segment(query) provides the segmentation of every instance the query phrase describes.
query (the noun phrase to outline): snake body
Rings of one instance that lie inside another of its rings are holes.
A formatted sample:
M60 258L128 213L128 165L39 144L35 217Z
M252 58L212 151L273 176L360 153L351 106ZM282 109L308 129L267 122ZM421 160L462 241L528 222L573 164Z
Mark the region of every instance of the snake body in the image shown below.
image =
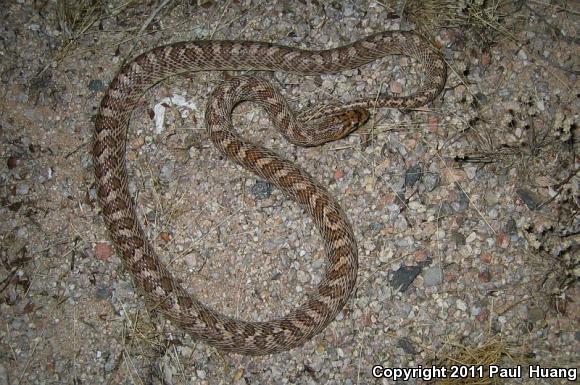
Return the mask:
M368 108L387 107L409 109L424 105L439 95L446 81L446 67L443 60L417 35L407 32L382 32L334 49L311 51L262 42L213 40L181 42L154 48L123 66L106 91L96 118L93 154L97 194L103 217L117 252L134 281L154 307L197 339L226 351L254 355L276 353L299 346L320 332L331 322L346 303L356 282L358 264L356 242L351 225L338 203L328 191L298 166L267 149L243 139L233 130L231 118L232 110L240 101L249 100L259 103L267 112L273 123L290 142L307 146L317 145L346 135L366 119ZM226 157L273 184L298 203L312 218L324 241L327 264L324 278L304 303L281 318L263 322L249 322L225 316L203 304L180 285L156 255L139 222L129 190L125 155L128 123L137 101L148 88L169 76L190 71L227 70L278 70L307 75L334 72L358 67L390 54L402 54L416 58L426 68L421 88L413 95L396 97L382 94L377 98L358 100L341 107L328 107L317 113L314 124L299 121L280 93L265 80L250 76L239 76L218 86L209 101L205 113L207 128L213 143Z

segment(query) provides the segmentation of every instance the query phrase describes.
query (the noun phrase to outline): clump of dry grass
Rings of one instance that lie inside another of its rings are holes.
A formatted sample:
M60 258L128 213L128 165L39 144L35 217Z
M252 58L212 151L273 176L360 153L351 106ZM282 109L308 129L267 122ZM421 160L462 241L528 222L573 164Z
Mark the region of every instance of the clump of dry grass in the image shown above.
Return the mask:
M101 0L80 0L76 1L68 0L57 0L57 13L59 26L64 38L70 41L75 40L92 27L104 15L104 5Z
M59 62L66 57L80 39L92 29L105 15L105 4L100 0L57 0L56 7L56 16L58 25L61 32L61 47L58 51L55 60Z
M78 46L79 41L84 37L90 34L97 33L102 33L103 28L102 24L103 20L116 17L123 14L125 18L132 18L136 17L132 11L142 9L145 11L149 9L148 5L138 0L127 0L119 3L109 2L102 0L57 0L56 5L56 21L61 32L61 46L55 59L59 62Z
M513 1L503 0L409 0L404 3L401 14L416 24L419 30L426 33L441 28L460 28L468 33L474 34L477 38L487 42L493 42L500 35L510 34L503 24L503 20L515 11Z
M480 366L484 368L484 374L483 378L447 378L434 382L439 385L460 384L471 385L482 385L499 384L502 382L496 377L490 379L488 369L490 365L494 365L510 367L520 364L514 356L519 357L507 343L498 337L494 337L475 347L465 346L461 344L449 343L442 349L449 351L433 364L439 367L464 366Z

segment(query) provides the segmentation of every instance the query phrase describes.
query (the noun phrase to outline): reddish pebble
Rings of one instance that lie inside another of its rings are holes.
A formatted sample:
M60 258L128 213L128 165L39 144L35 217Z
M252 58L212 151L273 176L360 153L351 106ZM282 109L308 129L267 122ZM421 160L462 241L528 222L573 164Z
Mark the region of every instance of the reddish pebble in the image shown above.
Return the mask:
M334 171L334 178L335 180L339 180L343 178L345 175L344 171L339 169Z
M458 281L458 275L453 272L445 271L444 274L444 281L447 282L454 282Z
M489 311L486 309L482 309L478 315L476 317L477 321L481 322L479 323L484 323L488 321L489 315Z
M428 127L429 131L435 134L439 134L440 132L438 122L438 118L435 116L429 116L428 121Z
M9 169L13 169L17 167L21 162L22 161L18 158L14 156L10 156L7 160L7 165Z
M487 253L483 253L482 255L481 253L480 260L483 262L487 264L490 264L492 262L493 256L491 254Z
M414 253L414 260L417 262L422 262L426 260L428 255L427 250L423 249L421 250L419 250Z
M159 234L159 237L163 242L168 243L171 239L171 237L169 233L165 231L164 231Z
M130 143L130 147L135 150L141 148L144 144L145 142L143 137L138 137L136 138L131 140Z
M489 65L491 61L491 57L489 53L483 53L481 59L481 63L483 66L487 66Z
M96 258L100 260L106 261L113 253L112 247L109 244L105 243L97 243L94 248Z
M481 283L485 283L490 282L491 278L491 274L488 270L484 270L480 272L479 272L478 276L479 280Z
M395 94L398 94L402 93L402 85L398 81L394 81L390 83L390 91Z
M508 247L510 243L510 239L509 236L504 233L503 233L496 235L496 243L499 247L504 248L504 249Z

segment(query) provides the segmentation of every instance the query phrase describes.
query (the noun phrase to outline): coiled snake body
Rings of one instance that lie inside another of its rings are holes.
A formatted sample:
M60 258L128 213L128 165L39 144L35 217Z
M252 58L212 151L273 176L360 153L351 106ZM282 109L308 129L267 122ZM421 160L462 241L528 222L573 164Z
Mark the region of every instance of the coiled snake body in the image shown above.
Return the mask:
M345 136L367 119L366 108L387 107L407 109L421 106L432 100L441 92L446 80L446 68L442 59L417 35L407 32L384 32L369 36L351 44L330 50L310 51L266 43L246 41L190 41L161 46L141 55L123 67L110 85L101 103L96 119L93 153L98 200L115 248L135 283L158 310L196 338L223 350L245 354L266 354L279 352L299 346L324 329L335 317L347 301L356 281L358 263L356 243L351 226L336 200L317 182L297 165L262 147L244 140L234 132L231 121L232 110L240 101L249 100L257 102L266 110L274 124L290 142L307 146L316 145ZM395 97L386 95L376 98L356 101L342 107L328 107L316 114L317 125L298 121L281 95L266 81L252 76L239 76L217 87L208 103L205 115L207 126L212 142L225 156L273 184L298 203L311 215L324 241L327 263L325 276L306 302L282 318L263 322L249 322L227 317L204 305L183 289L156 255L137 218L135 207L128 189L125 153L128 121L135 105L145 90L168 76L189 71L216 70L278 70L308 75L352 69L389 54L401 54L413 57L422 63L426 73L420 89L410 96Z

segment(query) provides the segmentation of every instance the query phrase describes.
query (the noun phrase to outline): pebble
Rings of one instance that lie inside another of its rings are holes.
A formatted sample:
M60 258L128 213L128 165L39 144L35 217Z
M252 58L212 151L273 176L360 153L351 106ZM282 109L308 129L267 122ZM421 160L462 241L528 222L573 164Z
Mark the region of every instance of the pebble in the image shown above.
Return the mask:
M486 269L487 270L480 271L478 275L479 281L482 283L487 283L491 281L491 275L490 271Z
M29 236L29 232L27 227L25 226L20 226L22 227L18 227L16 231L16 236L20 239L25 239Z
M400 94L403 92L402 85L399 81L392 81L390 84L390 91L394 94Z
M527 312L528 321L531 323L535 323L539 321L542 321L545 317L545 313L539 307L535 306L529 306Z
M297 273L297 278L299 282L303 283L307 283L309 280L309 275L305 272L301 270L300 269Z
M22 162L22 161L19 157L15 156L9 156L6 163L9 169L14 169L19 166Z
M406 220L403 216L399 216L396 220L395 223L395 227L397 230L397 231L401 232L405 231L408 227L407 221Z
M430 267L424 272L423 276L424 282L424 286L427 287L437 286L443 282L443 272L440 266L439 265L435 265Z
M160 180L164 183L169 183L174 180L175 162L170 160L170 161L165 162L161 168L160 174L159 176Z
M250 190L255 199L260 200L265 199L270 197L272 193L272 186L269 182L262 180L257 180Z
M134 150L136 150L140 148L145 144L145 138L144 140L143 136L137 136L137 137L131 140L129 144L130 148Z
M403 349L407 354L414 355L417 353L415 346L412 342L412 341L407 338L399 338L397 342L397 346Z
M198 378L202 380L206 378L206 371L204 370L196 370L196 374Z
M113 254L113 250L111 246L107 243L96 243L94 249L95 257L103 261L106 261Z
M492 262L493 258L493 256L489 253L483 253L482 255L481 253L480 260L483 262L487 264L490 264Z
M88 86L89 90L96 92L99 92L104 90L105 86L101 79L94 79L90 81Z
M451 237L455 244L459 246L464 246L466 243L466 239L464 235L460 233L456 232L451 233Z
M112 291L110 287L108 286L102 285L98 285L95 291L95 298L98 300L106 300L110 298Z
M525 188L520 188L516 190L517 195L522 199L522 200L530 210L534 210L538 209L539 205L539 200L535 195L535 194Z
M18 184L16 188L16 194L19 195L26 195L29 193L29 189L30 189L29 185L25 183L20 183L22 184Z
M401 292L405 292L420 273L423 267L420 266L403 266L394 272L390 281L391 286Z
M477 167L469 166L465 166L464 169L468 178L468 179L472 180L475 179L477 171Z
M376 178L373 176L365 176L363 184L364 182L365 191L368 193L370 193L374 191L374 187L376 183Z
M458 194L458 199L455 206L456 207L456 211L461 212L467 210L470 204L470 200L468 196L465 192L461 191Z
M425 174L424 179L424 184L427 191L430 192L434 191L439 185L440 181L440 175L437 173L432 173L430 172Z
M414 186L420 179L422 175L422 169L421 165L418 164L409 168L408 168L405 174L405 183L404 181L405 186L410 187Z

